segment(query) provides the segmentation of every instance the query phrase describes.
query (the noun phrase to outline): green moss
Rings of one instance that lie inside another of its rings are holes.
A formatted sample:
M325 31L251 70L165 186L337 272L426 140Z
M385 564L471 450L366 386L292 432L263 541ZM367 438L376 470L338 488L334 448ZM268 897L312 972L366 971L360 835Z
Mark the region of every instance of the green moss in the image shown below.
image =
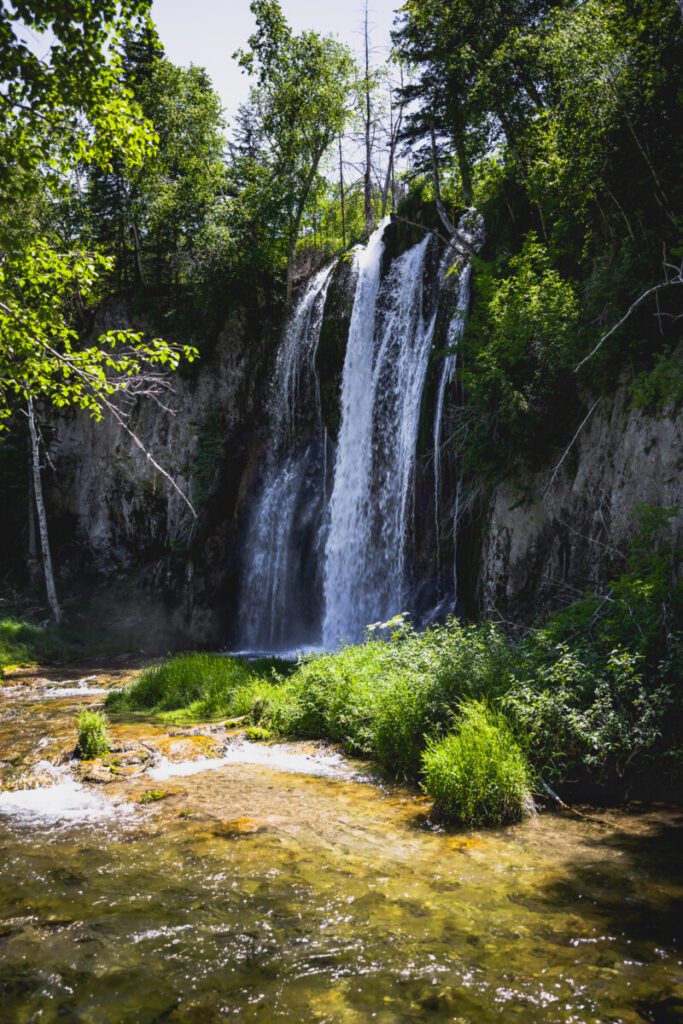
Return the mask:
M167 790L147 790L140 798L139 803L144 805L147 804L160 801L171 795Z
M422 757L424 778L423 788L434 800L438 811L447 819L469 827L502 824L521 820L532 808L530 768L505 719L482 702L472 701L464 704L455 731L442 739L430 742Z
M273 734L272 731L264 727L256 725L250 725L245 730L245 737L251 741L258 742L265 742L272 738Z

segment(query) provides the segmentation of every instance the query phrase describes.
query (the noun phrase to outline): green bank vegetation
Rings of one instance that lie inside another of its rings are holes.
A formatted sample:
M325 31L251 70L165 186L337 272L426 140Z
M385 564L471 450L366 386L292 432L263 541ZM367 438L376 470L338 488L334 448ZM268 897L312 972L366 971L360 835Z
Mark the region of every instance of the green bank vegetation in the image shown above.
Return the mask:
M10 615L0 618L0 680L7 669L25 667L35 664L50 664L64 661L75 655L76 647L65 638L63 631L50 624L38 624L17 616Z
M528 808L531 787L596 786L615 796L652 784L661 793L683 770L683 707L679 683L683 665L683 585L676 581L681 559L668 537L668 511L642 509L639 532L623 572L603 594L591 593L515 641L494 624L464 625L454 620L419 634L400 617L369 634L366 643L303 659L286 675L271 663L242 661L209 654L184 655L148 669L130 689L107 698L111 711L142 710L176 717L227 716L282 736L327 739L341 744L351 753L373 759L400 779L422 783L446 817L469 824L514 820Z

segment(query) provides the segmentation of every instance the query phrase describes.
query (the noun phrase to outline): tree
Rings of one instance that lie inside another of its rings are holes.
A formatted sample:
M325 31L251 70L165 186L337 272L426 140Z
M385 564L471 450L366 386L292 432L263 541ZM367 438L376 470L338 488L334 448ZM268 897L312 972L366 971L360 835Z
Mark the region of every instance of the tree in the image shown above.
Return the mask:
M525 26L535 24L543 11L550 5L548 0L409 0L401 10L401 17L394 39L399 58L408 66L416 67L416 76L402 90L403 101L412 107L406 119L404 138L413 144L426 140L430 163L432 158L432 138L438 145L438 157L443 156L445 140L454 149L459 172L463 201L470 206L473 200L473 166L493 146L498 130L512 133L507 109L492 101L494 96L487 87L486 71L499 49L512 33Z
M342 130L348 117L347 97L350 90L354 64L348 49L332 37L310 32L295 35L287 23L277 0L252 0L251 9L256 19L257 30L249 39L249 49L237 53L240 65L258 81L251 100L260 117L260 130L264 138L270 180L277 181L282 223L278 226L286 255L287 271L287 295L291 296L293 260L305 209L313 190L322 159Z
M205 224L224 195L226 176L224 160L225 126L221 104L204 69L194 66L181 68L141 45L139 37L127 36L123 47L124 65L141 109L155 129L158 144L139 167L127 168L124 161L116 159L106 173L92 166L87 198L94 242L115 254L119 283L145 284L149 269L150 283L158 286L192 274Z
M0 9L0 102L3 112L0 137L0 428L19 407L27 414L32 454L33 491L38 515L46 589L54 618L62 617L54 582L41 480L37 403L76 407L99 419L107 410L139 446L143 446L128 425L122 402L143 394L159 401L169 386L165 371L176 369L181 358L194 358L194 350L128 331L110 331L91 346L82 345L77 329L78 312L93 293L99 272L111 271L111 259L86 251L81 244L69 249L53 230L55 200L69 194L81 166L96 165L111 174L115 160L129 168L140 165L153 149L157 138L128 85L118 47L125 34L148 23L149 0L50 0L16 0L11 9ZM50 34L47 57L39 58L22 39L23 30ZM31 222L16 226L16 206L31 210ZM166 472L146 453L151 463L178 489Z
M19 201L33 185L31 173L38 168L56 184L64 173L79 163L93 163L108 167L115 153L132 165L141 163L155 136L126 85L121 60L115 49L124 31L148 21L150 0L27 0L18 0L0 8L0 109L0 206ZM25 31L44 34L49 41L46 57L39 57L24 40ZM6 237L4 230L12 226L7 216L0 217L0 245Z
M159 402L170 387L167 371L176 369L183 357L191 361L196 355L195 349L158 340L145 341L140 333L131 331L110 331L100 336L95 346L83 347L74 323L74 311L91 297L100 271L111 269L111 259L83 252L59 254L43 239L18 256L0 259L0 427L19 406L27 413L31 451L33 491L37 510L45 582L50 606L56 622L62 618L53 573L41 479L39 441L35 410L37 402L46 401L57 408L76 407L98 420L108 411L141 449L143 445L128 425L125 404L143 395ZM194 515L191 504L165 470L146 452L147 458L183 498Z

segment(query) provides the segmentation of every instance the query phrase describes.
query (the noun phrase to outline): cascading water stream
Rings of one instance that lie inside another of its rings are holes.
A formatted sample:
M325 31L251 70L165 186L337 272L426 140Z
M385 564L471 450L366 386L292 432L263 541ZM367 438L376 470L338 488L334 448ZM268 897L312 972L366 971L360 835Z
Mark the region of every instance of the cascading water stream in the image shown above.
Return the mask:
M470 299L472 267L469 262L463 269L458 282L458 292L455 310L448 329L447 342L449 353L443 360L436 395L433 433L434 467L435 528L437 567L441 560L441 529L442 503L441 484L442 434L445 397L448 386L453 382L457 368L458 350L464 331ZM449 251L448 255L449 263L453 253Z
M306 493L307 485L317 491L316 499L324 496L324 452L326 441L320 420L315 367L315 356L321 332L325 302L333 268L329 266L314 276L294 311L285 330L277 358L270 414L270 439L261 489L250 518L245 549L240 610L240 637L244 646L255 649L287 646L294 626L292 606L298 566L293 564L299 551L293 536L307 513L299 514L301 505L311 505ZM316 442L297 444L296 435L302 404L314 401L319 422Z
M436 268L436 240L432 234L391 261L386 260L385 237L388 219L380 224L365 247L353 252L354 292L341 372L340 423L336 444L325 428L316 362L332 267L314 276L284 331L277 358L270 409L270 437L257 496L251 505L244 556L239 626L241 646L256 650L279 650L322 643L326 648L362 638L366 625L406 610L423 617L431 606L437 617L452 606L454 585L441 582L442 540L445 532L444 427L446 396L458 363L458 351L469 303L472 272L470 257L484 240L481 219L471 210L461 220L457 235ZM417 465L418 436L428 365L436 332L441 288L449 288L447 270L457 259L463 261L446 339L447 353L438 371L433 424L434 495L424 491ZM415 538L415 518L429 513L434 508L435 532ZM449 474L448 491L455 485L454 549L461 487ZM336 284L328 315L338 319L340 307Z
M358 640L368 622L400 612L406 597L405 559L410 519L410 494L415 462L420 408L436 317L425 318L424 267L431 240L430 236L397 259L380 287L380 274L383 251L384 223L372 236L367 248L358 257L358 279L345 360L341 397L342 415L330 509L325 559L323 643L330 648L342 640Z

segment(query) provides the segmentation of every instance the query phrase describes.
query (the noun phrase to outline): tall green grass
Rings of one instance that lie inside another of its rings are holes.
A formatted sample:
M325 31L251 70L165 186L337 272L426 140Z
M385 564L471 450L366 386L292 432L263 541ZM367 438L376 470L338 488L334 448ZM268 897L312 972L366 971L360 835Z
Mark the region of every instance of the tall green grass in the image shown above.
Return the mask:
M0 618L0 679L4 669L14 666L21 666L62 661L74 655L74 647L64 636L60 629L52 625L41 625L12 616Z
M422 756L423 788L433 799L440 813L449 820L471 827L488 824L497 825L521 820L533 807L531 792L532 776L530 767L505 718L482 702L470 701L463 706L454 732L439 740L429 742Z
M204 653L190 653L180 655L145 669L136 682L124 692L114 692L107 697L106 706L113 711L148 711L176 721L207 718L250 716L257 718L273 687L271 679L275 662L265 661L251 663L245 660Z

